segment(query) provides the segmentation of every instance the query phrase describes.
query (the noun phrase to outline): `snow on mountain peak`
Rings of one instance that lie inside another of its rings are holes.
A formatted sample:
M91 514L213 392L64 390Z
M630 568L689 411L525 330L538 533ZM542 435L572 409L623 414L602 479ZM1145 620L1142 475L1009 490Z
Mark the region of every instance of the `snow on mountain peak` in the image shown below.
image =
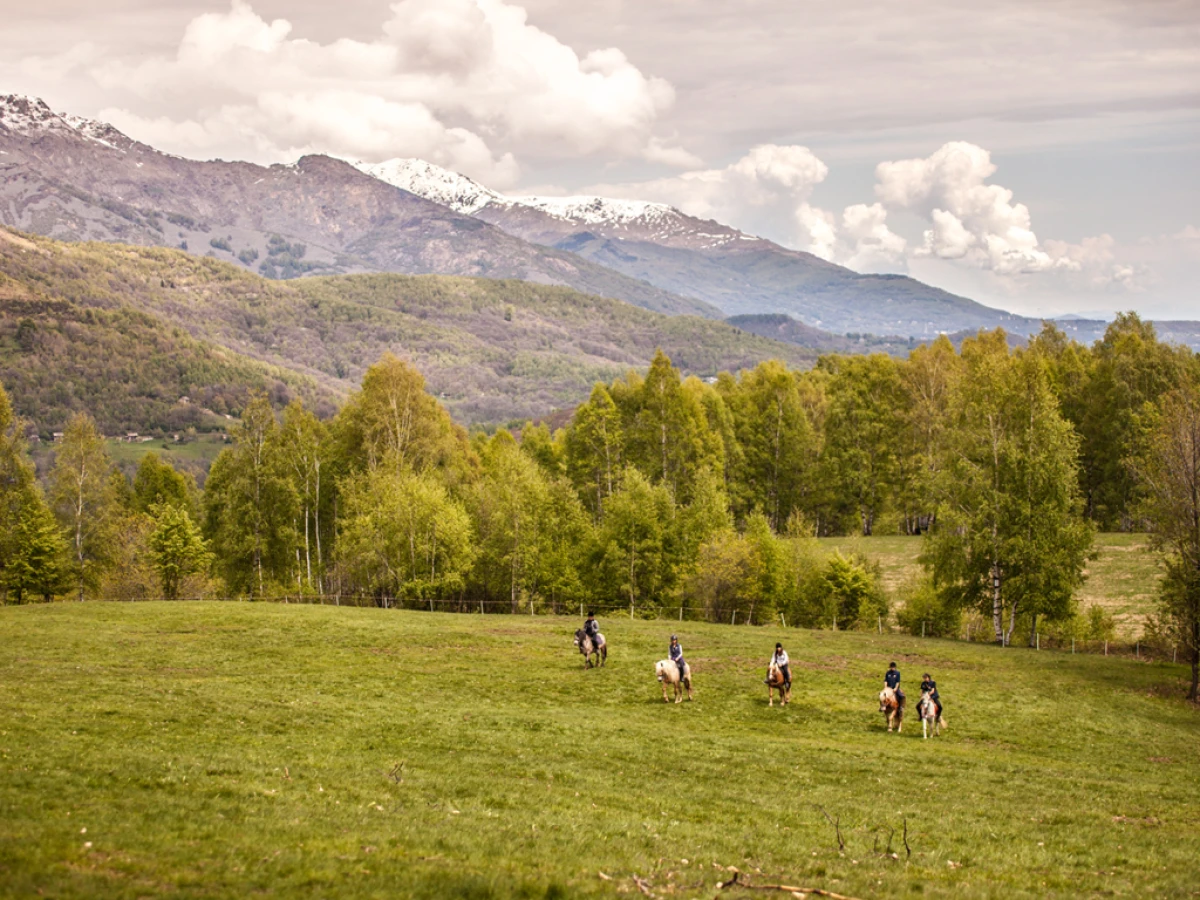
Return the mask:
M593 225L601 224L624 225L632 223L651 224L679 214L670 205L646 201L622 200L593 196L547 197L518 197L508 198L513 202L532 207L555 217L572 221Z
M360 170L392 185L470 216L490 205L505 207L528 207L562 220L589 225L627 226L631 224L654 225L681 214L666 204L631 200L618 200L595 196L552 197L530 196L508 196L485 187L467 177L419 159L399 158L376 164L354 163Z
M124 135L109 124L77 116L55 113L42 99L23 95L0 95L0 125L12 132L26 136L31 136L40 132L53 132L77 136L122 151L132 142Z
M354 163L361 171L389 184L448 207L460 213L470 215L492 203L506 204L507 200L504 196L481 185L467 177L419 159L407 158L398 158L376 164Z

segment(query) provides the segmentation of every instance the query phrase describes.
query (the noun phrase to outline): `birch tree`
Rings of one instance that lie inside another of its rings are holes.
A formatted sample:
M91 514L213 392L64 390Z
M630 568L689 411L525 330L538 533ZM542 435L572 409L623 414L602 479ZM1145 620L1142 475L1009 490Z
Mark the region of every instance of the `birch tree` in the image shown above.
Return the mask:
M78 412L67 424L49 476L49 500L69 542L71 559L70 574L78 600L83 600L86 592L96 588L104 571L112 561L118 504L111 477L112 464L105 448L104 439L90 415Z
M950 427L946 437L946 456L938 480L939 518L926 540L921 561L930 568L936 585L953 602L991 613L996 643L1009 645L1019 615L1057 619L1068 617L1092 541L1093 529L1082 517L1082 499L1078 486L1078 439L1057 408L1043 359L1036 353L1009 355L1005 334L998 330L964 342L962 354L964 370L950 403Z

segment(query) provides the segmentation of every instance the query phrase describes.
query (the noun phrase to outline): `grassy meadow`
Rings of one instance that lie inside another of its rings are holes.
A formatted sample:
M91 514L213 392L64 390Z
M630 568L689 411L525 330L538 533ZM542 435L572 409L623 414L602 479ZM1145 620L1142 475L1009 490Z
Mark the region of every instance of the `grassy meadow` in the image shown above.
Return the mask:
M1078 595L1082 605L1099 604L1115 617L1118 633L1129 640L1141 636L1146 617L1154 611L1161 570L1157 554L1151 550L1148 535L1139 533L1101 533L1096 535L1094 548L1096 555L1085 568L1086 580ZM907 581L920 575L922 570L918 560L923 538L895 535L869 537L853 536L818 539L821 546L831 551L836 549L846 554L856 552L879 563L885 588L893 595Z
M561 897L621 895L692 898L772 896L718 885L737 867L745 881L821 888L854 897L1194 896L1200 847L1200 712L1183 702L1183 666L886 635L602 619L612 649L606 669L584 672L570 639L576 620L234 603L63 604L0 608L0 895L71 897ZM897 660L910 689L926 667L939 679L951 730L925 742L914 717L900 735L885 732L875 697L888 660ZM696 702L665 706L652 671L677 628L698 684ZM761 671L777 638L790 650L796 687L791 707L767 708ZM843 851L821 808L841 825Z

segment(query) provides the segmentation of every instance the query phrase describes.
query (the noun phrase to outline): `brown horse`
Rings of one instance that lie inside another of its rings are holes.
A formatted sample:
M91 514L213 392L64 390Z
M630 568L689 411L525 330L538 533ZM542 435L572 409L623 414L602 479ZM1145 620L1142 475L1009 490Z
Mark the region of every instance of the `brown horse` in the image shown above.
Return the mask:
M684 689L690 702L693 698L690 664L685 663L681 679L677 664L673 661L669 659L659 661L656 665L656 679L661 683L664 702L670 702L667 692L667 686L672 685L674 692L675 703L681 703Z
M785 683L782 669L773 661L769 666L767 679L768 687L769 706L774 706L774 692L778 690L782 705L787 705L790 701L790 686Z
M591 656L596 655L596 666L603 666L607 657L607 646L603 634L597 633L595 644L582 628L575 632L574 642L585 659L585 669L593 666Z
M880 693L879 697L880 703L880 712L884 714L887 722L889 732L893 732L893 726L897 733L901 732L904 707L904 701L900 699L892 688L886 687Z

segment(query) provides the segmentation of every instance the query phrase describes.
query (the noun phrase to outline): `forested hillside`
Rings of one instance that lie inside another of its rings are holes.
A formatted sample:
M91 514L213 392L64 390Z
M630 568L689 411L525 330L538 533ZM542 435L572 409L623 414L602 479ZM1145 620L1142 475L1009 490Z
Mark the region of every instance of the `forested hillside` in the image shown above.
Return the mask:
M647 368L597 385L560 431L527 424L518 433L466 434L411 364L385 353L332 420L322 421L297 399L280 416L264 394L251 399L198 496L188 481L151 456L131 484L113 469L93 420L83 413L70 420L43 489L32 475L17 422L3 401L0 522L0 584L16 599L73 592L80 596L278 595L285 593L365 597L381 604L502 605L508 611L596 603L607 609L678 609L680 615L716 621L785 619L807 627L876 627L885 619L935 634L956 634L965 615L1005 644L1054 629L1070 635L1109 635L1113 623L1103 610L1083 610L1078 602L1096 526L1161 529L1180 515L1179 547L1159 545L1184 561L1168 614L1153 626L1187 647L1191 592L1185 488L1173 448L1200 447L1200 357L1157 341L1153 328L1131 315L1121 317L1093 349L1069 342L1050 325L1026 347L1012 349L1003 331L984 332L955 348L945 336L900 361L890 356L826 356L810 371L771 361L709 383L682 374L660 350ZM869 560L821 552L814 535L923 533L922 576L887 592Z
M319 402L346 396L361 379L368 365L389 350L410 360L426 374L432 390L460 422L471 424L537 417L581 402L595 380L610 380L631 367L645 366L660 346L688 373L711 376L777 357L795 366L815 362L815 351L751 335L718 321L690 316L665 316L613 300L525 282L431 276L367 275L271 281L228 264L172 250L104 244L63 243L0 229L0 271L6 296L69 303L70 332L42 323L69 345L67 334L83 342L80 353L107 344L106 357L126 357L141 385L134 393L172 404L190 391L163 361L171 357L124 330L110 328L111 317L81 315L83 310L136 312L163 323L160 340L177 341L176 333L232 351L228 363L245 366L247 358L291 374L247 376L250 387L269 387L281 380L288 394ZM8 380L18 411L34 420L39 431L62 430L65 410L89 409L107 431L128 427L146 431L165 421L160 406L148 405L145 419L110 413L111 404L74 403L70 397L93 396L96 386L74 385L96 368L59 367L53 392L20 377ZM0 341L0 372L25 369L15 336L17 308L5 313L6 340ZM220 387L232 377L216 372L206 382L227 398L226 407L235 412L241 393ZM50 365L52 357L37 352L37 365Z
M294 396L331 415L336 395L307 377L192 338L186 331L161 317L111 301L108 291L62 290L59 279L33 277L8 264L0 266L0 378L39 437L48 440L54 431L61 431L74 412L86 411L94 416L106 434L225 429L228 415L238 414L252 392L267 392L280 407ZM8 248L22 248L13 236L0 230L0 258Z

